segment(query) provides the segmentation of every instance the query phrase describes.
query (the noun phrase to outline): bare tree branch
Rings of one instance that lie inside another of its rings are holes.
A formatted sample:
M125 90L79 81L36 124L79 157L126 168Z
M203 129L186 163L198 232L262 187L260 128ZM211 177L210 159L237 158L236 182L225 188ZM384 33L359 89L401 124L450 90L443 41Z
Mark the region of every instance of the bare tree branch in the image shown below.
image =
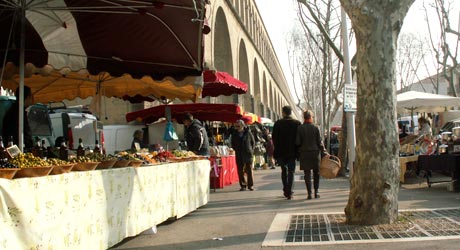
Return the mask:
M301 3L305 6L306 6L310 14L314 20L317 26L320 30L326 40L342 63L344 62L343 56L342 54L335 45L331 39L318 18L315 14L306 0L299 0L297 1Z

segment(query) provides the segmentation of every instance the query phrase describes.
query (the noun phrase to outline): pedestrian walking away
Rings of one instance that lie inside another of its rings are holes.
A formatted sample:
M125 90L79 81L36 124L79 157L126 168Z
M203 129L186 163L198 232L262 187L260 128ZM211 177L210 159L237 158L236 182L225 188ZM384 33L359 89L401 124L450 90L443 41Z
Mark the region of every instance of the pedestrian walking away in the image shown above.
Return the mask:
M244 191L247 188L253 192L253 171L252 169L253 165L253 161L255 141L253 136L249 128L245 124L243 120L238 120L234 126L235 130L231 137L231 143L232 147L235 151L235 156L237 165L240 188L240 191ZM244 174L246 173L247 177L247 182L244 175Z
M282 114L283 118L275 122L273 129L272 136L273 143L274 147L274 157L276 162L281 168L281 178L283 186L283 193L286 198L291 199L293 194L292 189L295 170L295 163L297 155L296 142L296 136L297 128L301 123L297 120L292 117L292 108L289 106L284 106L282 109Z
M270 169L275 169L273 156L274 152L274 147L272 139L272 135L268 133L267 138L265 145L267 158L268 165Z
M328 155L323 143L320 130L317 126L313 124L313 117L312 112L308 111L304 111L304 123L297 128L296 144L298 147L299 151L300 169L304 171L304 178L308 194L307 199L312 199L312 177L311 173L313 170L313 180L314 192L315 198L320 198L319 191L319 170L321 158Z

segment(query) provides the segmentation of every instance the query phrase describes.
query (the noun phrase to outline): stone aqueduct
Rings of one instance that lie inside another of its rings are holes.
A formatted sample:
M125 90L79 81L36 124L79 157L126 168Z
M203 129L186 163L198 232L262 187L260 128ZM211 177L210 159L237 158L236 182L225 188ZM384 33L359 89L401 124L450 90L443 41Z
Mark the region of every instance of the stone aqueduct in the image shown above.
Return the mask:
M280 117L282 106L289 105L295 108L295 103L290 93L288 85L263 22L254 0L216 0L210 2L207 11L208 22L211 27L211 32L205 36L205 68L227 72L236 78L248 84L248 92L243 95L224 96L213 98L208 98L203 102L220 103L241 103L245 111L255 113L261 116L276 119Z

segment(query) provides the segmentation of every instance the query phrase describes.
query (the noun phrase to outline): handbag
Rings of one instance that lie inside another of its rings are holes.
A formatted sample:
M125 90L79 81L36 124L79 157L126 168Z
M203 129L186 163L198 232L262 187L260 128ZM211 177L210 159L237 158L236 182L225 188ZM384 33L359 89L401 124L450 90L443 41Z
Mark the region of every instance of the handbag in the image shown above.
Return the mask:
M320 170L320 175L325 178L327 179L331 179L336 177L341 167L341 163L339 158L333 155L328 155L330 156L326 156L321 159Z
M266 150L263 144L261 143L256 143L255 147L254 148L254 154L257 155L263 155L266 151Z

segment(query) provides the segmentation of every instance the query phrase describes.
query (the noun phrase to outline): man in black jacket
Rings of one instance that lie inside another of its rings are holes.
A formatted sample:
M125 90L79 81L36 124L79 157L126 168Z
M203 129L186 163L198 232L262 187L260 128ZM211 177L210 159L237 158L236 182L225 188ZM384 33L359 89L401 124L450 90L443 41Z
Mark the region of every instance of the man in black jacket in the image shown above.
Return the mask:
M208 156L210 155L209 146L209 142L206 130L200 121L194 119L192 114L188 113L184 117L183 121L185 128L185 136L188 150L193 152L198 155Z
M282 171L281 176L283 187L284 196L288 199L291 199L293 194L292 189L294 175L295 169L295 161L297 156L296 139L296 134L297 128L301 123L297 120L292 117L292 108L289 106L284 106L282 109L282 114L283 118L275 122L273 129L272 138L274 146L274 157L278 165L281 167Z

